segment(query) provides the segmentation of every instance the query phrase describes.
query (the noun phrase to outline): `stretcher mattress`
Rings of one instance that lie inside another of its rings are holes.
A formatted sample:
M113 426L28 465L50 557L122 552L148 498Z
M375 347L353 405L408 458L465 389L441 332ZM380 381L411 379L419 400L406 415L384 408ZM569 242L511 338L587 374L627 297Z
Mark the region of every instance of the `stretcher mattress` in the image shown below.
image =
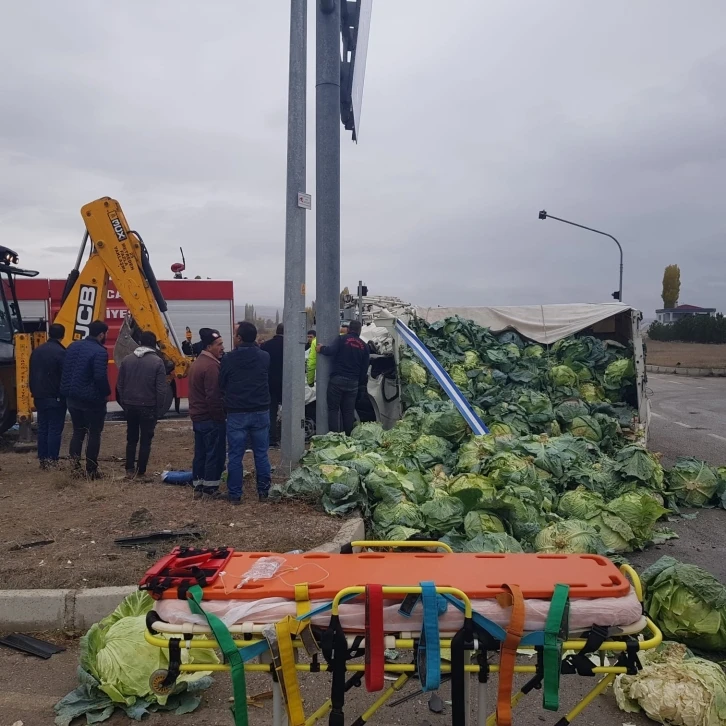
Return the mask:
M569 627L571 632L586 630L595 625L606 627L625 627L637 622L642 617L642 606L632 588L626 596L588 599L571 599L570 606ZM296 602L283 598L274 597L257 600L226 600L204 601L205 611L219 617L228 627L244 623L265 624L278 622L288 615L296 616ZM384 627L386 634L420 630L422 625L422 609L420 604L415 607L409 618L399 613L400 602L385 601L384 606ZM192 624L206 627L206 620L201 616L192 614L186 602L166 599L155 602L155 610L163 621L176 625ZM472 604L474 610L505 629L511 620L511 607L501 607L495 599L473 599ZM340 604L340 620L345 632L364 631L365 607L362 601ZM536 598L526 600L525 631L543 630L551 602ZM444 632L454 632L463 626L463 614L450 605L439 618L439 628ZM330 623L330 611L312 617L313 624L325 627ZM328 601L311 602L312 610Z

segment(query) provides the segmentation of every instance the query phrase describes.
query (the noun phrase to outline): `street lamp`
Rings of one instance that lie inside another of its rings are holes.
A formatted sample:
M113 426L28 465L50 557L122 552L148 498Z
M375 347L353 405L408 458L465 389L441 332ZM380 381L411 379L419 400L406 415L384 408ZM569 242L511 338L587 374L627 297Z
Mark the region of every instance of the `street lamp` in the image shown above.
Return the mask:
M611 295L622 303L623 298L622 296L623 286L623 250L618 240L613 236L605 232L570 221L549 214L544 210L539 211L539 219L542 220L549 218L574 226L606 236L612 239L617 244L620 255L619 280L619 290Z

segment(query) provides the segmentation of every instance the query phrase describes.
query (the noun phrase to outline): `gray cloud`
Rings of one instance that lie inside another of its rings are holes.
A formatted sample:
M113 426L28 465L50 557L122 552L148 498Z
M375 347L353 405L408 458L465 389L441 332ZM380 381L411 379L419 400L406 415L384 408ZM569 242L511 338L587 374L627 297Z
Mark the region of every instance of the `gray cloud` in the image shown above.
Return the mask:
M359 145L342 138L342 286L364 278L372 292L398 295L423 304L501 304L607 300L617 285L617 251L612 241L535 216L539 209L608 231L622 240L626 257L625 298L650 316L658 305L663 266L678 262L683 272L682 302L726 308L722 182L726 174L726 7L718 0L689 4L618 0L605 4L529 0L487 4L466 0L445 9L433 0L375 2ZM69 269L83 231L78 209L86 202L107 194L119 199L133 227L145 237L158 273L163 276L183 245L190 275L234 278L238 303L281 304L283 279L288 3L183 2L131 0L119 6L79 0L58 12L41 0L6 7L0 45L2 109L0 117L0 225L25 264L57 277L62 256ZM314 192L314 23L311 0L308 123L308 191ZM314 294L314 211L308 215L308 289Z

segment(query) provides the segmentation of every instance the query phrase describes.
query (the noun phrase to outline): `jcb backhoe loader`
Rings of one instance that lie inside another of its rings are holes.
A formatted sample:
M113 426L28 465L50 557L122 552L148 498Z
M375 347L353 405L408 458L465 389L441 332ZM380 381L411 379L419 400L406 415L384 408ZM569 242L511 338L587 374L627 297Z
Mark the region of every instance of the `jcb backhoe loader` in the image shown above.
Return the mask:
M105 320L108 282L111 278L129 312L122 326L114 351L114 360L117 365L136 347L139 331L144 330L153 332L157 338L159 351L165 362L170 380L187 376L190 361L184 354L167 314L167 306L149 261L149 254L141 236L130 228L118 202L105 196L82 207L81 213L86 229L75 266L67 278L60 309L53 322L62 324L65 328L64 346L87 336L90 323L95 320ZM27 445L31 440L32 401L28 385L28 361L33 345L21 343L16 335L17 420L20 426L19 446ZM171 385L164 413L172 403L173 393ZM81 269L83 257L90 242L90 255Z

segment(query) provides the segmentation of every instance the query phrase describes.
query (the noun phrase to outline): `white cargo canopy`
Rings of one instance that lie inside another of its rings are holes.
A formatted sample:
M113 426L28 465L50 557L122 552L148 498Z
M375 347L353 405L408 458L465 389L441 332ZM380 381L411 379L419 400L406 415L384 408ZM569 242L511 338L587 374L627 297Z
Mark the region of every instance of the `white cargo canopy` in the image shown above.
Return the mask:
M430 307L414 306L406 311L430 323L456 316L473 321L496 332L512 329L529 339L542 344L551 344L618 314L630 311L632 307L618 303L606 304L568 304L496 307Z

